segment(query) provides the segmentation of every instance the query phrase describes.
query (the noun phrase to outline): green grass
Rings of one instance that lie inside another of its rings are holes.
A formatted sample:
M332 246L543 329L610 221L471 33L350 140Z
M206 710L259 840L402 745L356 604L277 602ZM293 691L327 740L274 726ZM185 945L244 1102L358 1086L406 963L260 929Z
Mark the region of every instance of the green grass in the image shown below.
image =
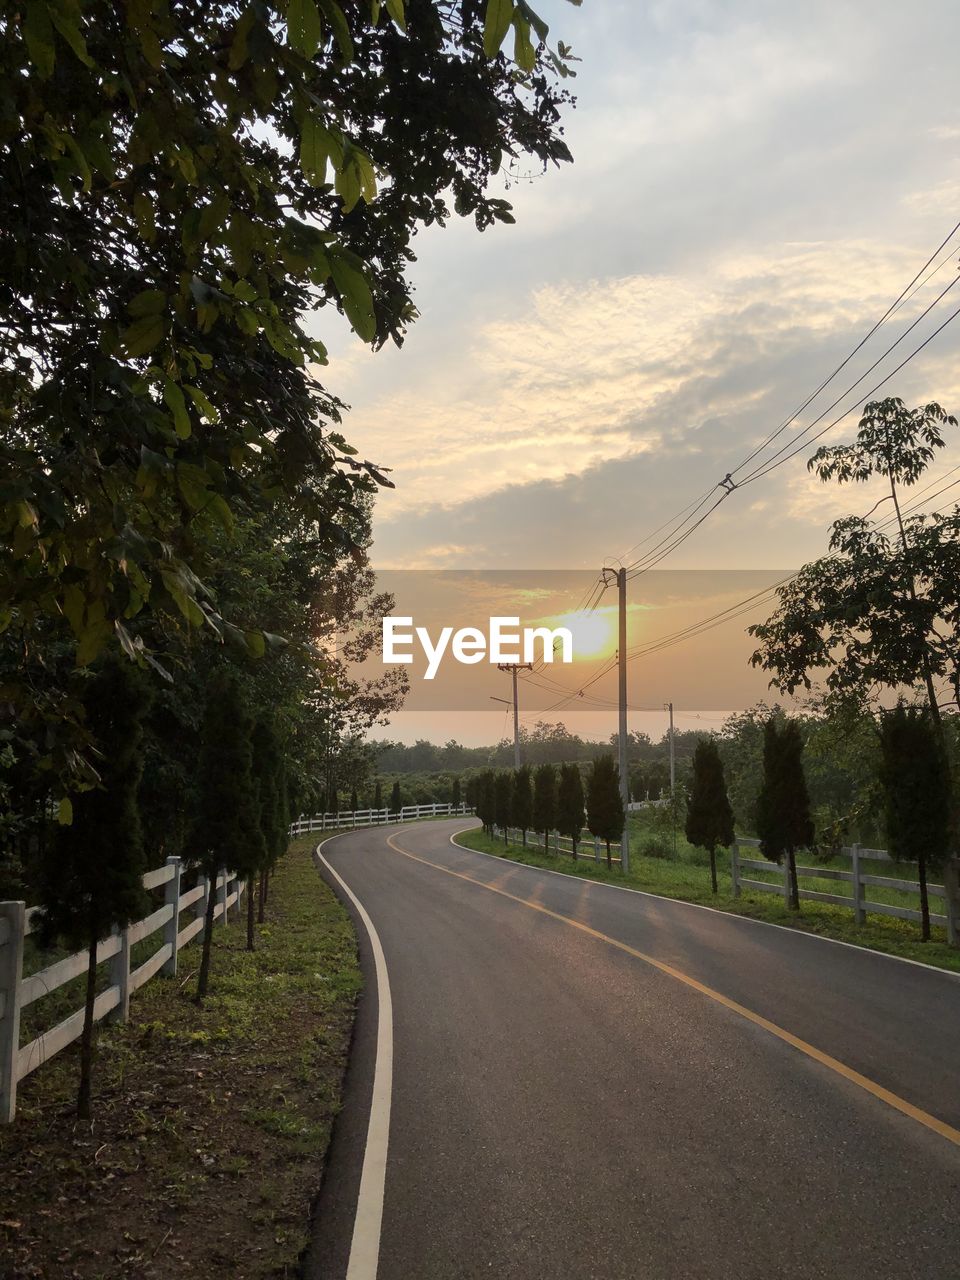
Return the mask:
M672 840L664 841L643 815L631 815L631 868L628 876L594 861L592 836L581 847L581 854L575 863L568 851L558 857L516 844L504 845L502 839L492 839L477 828L458 834L457 841L467 847L525 864L560 871L601 882L622 885L674 899L706 905L735 914L779 924L960 972L960 950L947 946L945 929L935 927L929 944L920 942L918 923L868 915L865 924L857 926L850 909L830 904L803 901L799 915L789 910L779 895L744 888L741 898L733 897L729 858L718 857L718 895L712 894L708 856L701 850L692 848L678 832L676 857L661 855L672 848ZM850 887L839 880L802 880L801 887L846 895ZM892 900L901 905L912 905L912 896L872 887L868 892L878 900ZM748 878L782 881L780 869L772 865L769 872L745 872ZM879 862L868 867L877 874L898 877L896 865ZM846 859L827 862L824 866L849 869ZM650 856L650 848L656 845L659 856ZM938 900L932 900L932 910L938 910Z
M132 996L129 1024L99 1024L92 1124L78 1124L73 1114L77 1077L77 1046L72 1046L21 1082L16 1122L0 1129L0 1167L4 1169L3 1228L0 1233L0 1274L78 1277L141 1275L162 1280L189 1275L229 1274L235 1280L296 1276L340 1093L360 979L354 933L347 914L316 871L311 855L316 839L296 840L274 875L268 910L253 953L245 950L245 923L237 916L214 930L210 995L201 1009L192 1001L200 952L197 941L180 951L177 979L154 978Z

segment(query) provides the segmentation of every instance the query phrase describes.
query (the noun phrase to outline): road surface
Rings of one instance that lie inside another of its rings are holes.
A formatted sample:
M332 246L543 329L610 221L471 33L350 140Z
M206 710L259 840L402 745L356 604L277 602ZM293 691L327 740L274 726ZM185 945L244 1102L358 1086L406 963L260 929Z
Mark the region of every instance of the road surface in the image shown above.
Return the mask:
M702 1277L956 1280L960 1275L960 978L877 954L679 903L528 868L455 847L449 837L466 823L459 819L348 833L324 844L325 873L357 918L365 980L345 1098L317 1208L306 1273L310 1279L389 1280L698 1280Z

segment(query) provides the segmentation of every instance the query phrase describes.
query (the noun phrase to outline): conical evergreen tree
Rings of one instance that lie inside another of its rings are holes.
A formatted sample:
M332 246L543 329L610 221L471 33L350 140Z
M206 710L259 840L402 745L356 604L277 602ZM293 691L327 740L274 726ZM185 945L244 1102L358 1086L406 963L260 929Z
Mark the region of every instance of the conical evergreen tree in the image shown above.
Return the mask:
M562 764L560 769L557 810L557 828L561 834L571 839L573 860L577 859L577 849L582 832L584 821L584 796L580 770L576 764Z
M211 948L218 872L225 868L245 873L263 857L263 841L252 777L252 721L246 711L237 678L230 672L220 672L209 684L201 736L201 746L198 764L198 804L189 844L192 857L207 878L209 890L196 998L200 1003L208 992Z
M390 808L390 812L399 817L402 807L402 800L401 789L399 780L396 780L393 785L391 793Z
M461 797L461 782L458 775L453 780L451 803L455 810L460 808L462 802Z
M93 1037L97 945L115 926L121 928L145 914L150 907L141 880L146 869L137 796L142 767L142 722L148 702L138 671L126 659L107 661L88 683L84 698L86 722L99 750L100 783L96 788L78 794L73 801L72 824L59 829L58 838L44 848L39 871L40 920L39 935L42 945L62 938L71 949L87 949L88 962L84 1017L80 1049L80 1079L77 1103L78 1118L89 1119L94 1052Z
M531 780L531 770L529 765L524 765L519 769L514 771L512 782L511 814L512 824L520 829L522 833L522 842L525 848L527 841L527 831L532 825L533 798Z
M796 869L796 849L810 847L813 842L814 831L807 788L802 763L802 739L796 722L788 720L779 729L776 717L771 717L764 726L763 781L757 804L757 827L764 856L775 863L787 858L789 881L789 901L793 910L799 910L799 893Z
M700 738L694 753L692 787L688 803L685 831L687 840L692 844L707 850L710 857L712 888L714 895L718 892L716 850L718 846L729 847L734 841L733 813L727 794L723 765L715 740L711 738Z
M900 705L883 716L881 727L881 780L885 797L885 819L887 848L894 859L917 861L921 906L921 938L928 942L930 935L928 869L944 864L950 851L951 788L949 770L939 735L928 710Z
M507 830L512 821L513 780L511 772L501 771L496 774L494 785L494 821L500 829L505 846L508 841Z
M380 779L378 778L375 785L374 799L373 806L376 811L383 809L382 786Z
M605 841L608 868L612 866L610 842L622 836L625 822L625 813L619 790L619 776L617 766L611 754L607 753L598 757L593 763L587 787L587 826L594 836Z
M534 774L533 801L531 819L531 825L534 830L543 834L545 852L549 852L549 834L556 826L557 794L556 770L552 764L546 763L538 766Z

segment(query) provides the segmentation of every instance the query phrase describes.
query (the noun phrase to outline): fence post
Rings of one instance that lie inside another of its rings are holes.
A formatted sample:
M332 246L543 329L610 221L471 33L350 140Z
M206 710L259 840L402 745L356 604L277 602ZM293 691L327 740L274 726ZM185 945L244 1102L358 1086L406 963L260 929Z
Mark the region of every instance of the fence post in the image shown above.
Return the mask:
M113 929L113 935L119 935L120 945L118 952L107 962L110 986L117 986L119 990L119 1000L117 1006L111 1012L109 1020L124 1023L129 1020L129 1008L130 948L128 927L121 930Z
M601 859L600 856L600 844L599 839L595 836L593 841L594 845L594 857L596 862L599 863Z
M731 847L731 872L733 896L738 899L741 895L741 874L740 869L739 844L735 839Z
M162 972L165 976L176 977L177 967L179 920L179 906L181 878L181 860L179 856L171 856L166 859L166 864L172 867L173 874L165 886L165 903L172 906L172 916L164 927L163 941L171 944L171 955L163 965Z
M954 857L947 861L944 871L945 903L947 919L947 932L948 944L953 947L960 947L960 859Z
M196 903L195 910L196 916L202 919L205 917L208 899L210 891L210 883L208 877L201 874L198 878L198 883L203 889L203 893Z
M860 853L861 847L859 843L854 843L851 847L851 868L853 876L853 893L855 922L859 925L863 924L865 916L863 887L861 882Z
M221 901L222 903L222 919L225 926L228 922L228 911L227 904L229 875L225 866L221 872L223 880ZM215 879L219 879L218 875Z
M24 901L0 902L0 1123L11 1123L15 1116L18 1075L20 1012L20 990L26 917L26 910Z

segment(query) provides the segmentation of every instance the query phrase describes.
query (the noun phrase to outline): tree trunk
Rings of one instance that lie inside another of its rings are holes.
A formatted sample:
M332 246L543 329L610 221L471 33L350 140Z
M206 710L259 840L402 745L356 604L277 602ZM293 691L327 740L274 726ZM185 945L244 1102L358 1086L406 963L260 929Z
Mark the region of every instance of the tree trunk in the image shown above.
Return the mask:
M609 838L605 841L606 847L606 855L607 867L612 870L612 858Z
M508 830L505 824L503 831L503 841L505 848L508 843Z
M577 857L577 846L578 842L575 838L571 837L572 851L572 858L576 863Z
M527 843L527 831L525 827L522 831L522 844L525 850Z
M196 1003L200 1005L208 992L210 961L217 887L217 874L208 880L208 896L204 918L204 927L202 943L201 961L196 994Z
M920 891L921 931L921 941L926 942L930 939L929 899L927 881L925 856L921 855L918 861L918 875Z
M92 924L88 949L88 963L83 1025L80 1052L80 1078L77 1102L77 1117L81 1120L89 1120L91 1116L90 1098L94 1051L93 1047L94 1007L96 992L96 962L98 938L96 929Z
M716 851L715 846L711 845L709 850L710 860L712 891L714 895L718 895L718 885L716 859Z
M265 900L266 878L267 873L264 869L260 874L258 888L258 905L257 920L260 924L264 923L265 913Z
M799 911L800 907L798 881L795 852L791 850L788 855L789 863L790 891L790 905L792 910Z
M255 950L254 935L255 913L255 880L252 874L247 879L246 889L247 893L247 932L246 949L251 952Z
M268 902L270 889L271 873L269 869L267 869L264 874L264 883L263 898L265 907Z

